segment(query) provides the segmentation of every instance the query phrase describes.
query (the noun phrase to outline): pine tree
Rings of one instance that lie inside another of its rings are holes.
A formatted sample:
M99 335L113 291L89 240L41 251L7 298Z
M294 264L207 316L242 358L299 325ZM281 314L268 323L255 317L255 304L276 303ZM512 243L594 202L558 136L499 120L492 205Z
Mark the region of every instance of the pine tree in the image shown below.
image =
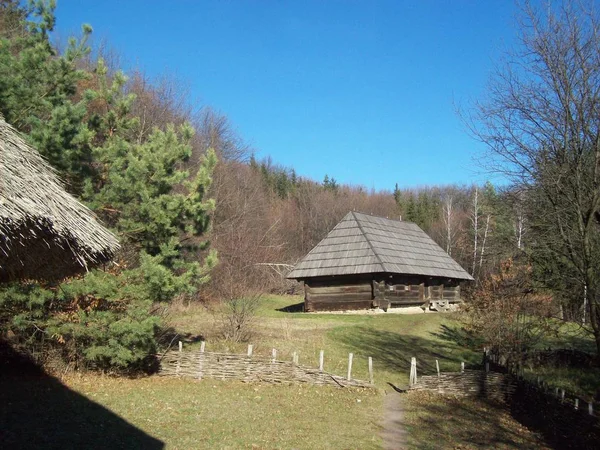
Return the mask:
M152 312L152 304L171 301L175 296L191 294L208 279L210 269L216 264L216 252L207 252L208 243L201 237L208 229L214 201L206 198L216 161L215 151L207 150L196 173L185 170L185 163L191 155L192 128L187 124L154 131L147 138L139 139L139 120L130 113L135 97L125 93L126 76L119 72L110 75L101 59L93 73L76 69L76 61L88 51L84 41L71 40L67 50L59 56L47 39L54 24L53 3L37 2L22 26L28 31L18 42L0 41L0 111L21 129L49 160L70 181L76 181L83 200L119 235L123 250L108 271L94 270L82 277L63 281L60 285L28 283L3 286L0 292L0 318L4 329L11 329L25 342L34 342L44 336L46 342L54 343L67 359L78 364L124 369L139 368L156 348L155 335L160 322ZM78 91L78 80L94 80L95 90ZM85 37L92 30L86 26Z

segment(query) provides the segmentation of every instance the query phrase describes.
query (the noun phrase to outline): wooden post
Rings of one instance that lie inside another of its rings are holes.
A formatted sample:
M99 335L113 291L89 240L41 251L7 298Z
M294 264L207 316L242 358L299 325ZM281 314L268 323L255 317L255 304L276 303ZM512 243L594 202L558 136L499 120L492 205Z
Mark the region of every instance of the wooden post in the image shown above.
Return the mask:
M593 409L593 404L592 402L588 402L588 411L589 415L593 415L594 414Z
M276 359L277 355L277 351L274 347L272 350L272 363L274 363Z
M411 360L411 365L409 381L410 386L416 385L417 381L417 372L416 361L416 357L412 357Z
M253 350L253 346L254 345L250 344L248 346L247 352L247 356L250 357L252 356Z
M465 367L465 363L463 362L461 362L461 373L464 373Z
M575 410L578 410L579 408L579 399L577 398L575 398L574 407Z
M178 344L179 350L178 355L178 359L176 367L176 374L179 375L180 373L181 359L182 355L182 351L183 345L181 341L180 340Z
M561 402L564 402L565 396L565 391L563 388L561 391Z
M297 352L293 352L292 359L293 364L296 365L298 362L298 357Z
M368 366L369 378L370 384L374 384L373 368L372 357L368 357Z
M436 367L438 378L440 377L440 371L439 362L436 358Z
M348 364L347 380L350 381L351 379L352 364L353 358L353 353L349 353Z
M201 341L200 351L199 355L198 372L198 379L201 380L203 375L203 367L204 357L205 345L205 341Z
M320 350L319 359L319 371L322 372L323 372L324 368L324 350Z

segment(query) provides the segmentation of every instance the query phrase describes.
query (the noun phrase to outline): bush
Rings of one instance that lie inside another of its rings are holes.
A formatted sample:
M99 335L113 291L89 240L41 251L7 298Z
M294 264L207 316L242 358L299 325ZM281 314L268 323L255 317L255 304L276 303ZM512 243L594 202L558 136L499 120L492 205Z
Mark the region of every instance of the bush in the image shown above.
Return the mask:
M551 332L556 332L558 325L553 318L555 308L551 296L534 290L531 275L531 266L508 259L502 263L499 271L483 280L477 288L473 290L463 306L462 321L467 331L480 338L484 345L503 357L508 365L521 364L525 354L536 346Z
M230 299L223 302L220 313L220 327L223 338L229 341L237 343L249 341L253 334L257 311L260 305L261 298L261 294L253 294L238 298Z

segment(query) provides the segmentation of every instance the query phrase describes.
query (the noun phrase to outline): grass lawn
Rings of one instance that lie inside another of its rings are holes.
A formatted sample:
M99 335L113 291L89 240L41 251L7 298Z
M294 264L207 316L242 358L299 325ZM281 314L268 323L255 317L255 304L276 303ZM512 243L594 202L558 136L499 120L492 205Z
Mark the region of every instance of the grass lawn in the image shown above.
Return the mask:
M298 386L280 386L208 380L200 382L184 379L170 379L154 377L136 380L123 380L104 377L75 377L66 380L69 387L126 419L130 423L166 444L168 449L228 449L248 448L271 449L275 448L336 449L380 449L378 421L381 415L381 394L372 390L344 390L326 387Z
M443 397L432 393L412 391L404 397L405 419L405 426L408 437L407 442L408 448L427 450L446 449L545 449L549 448L539 435L522 426L501 406L470 398Z
M435 373L435 359L439 361L442 371L457 371L462 360L469 366L481 362L481 353L465 348L449 337L455 325L451 314L308 314L283 311L290 305L301 302L301 297L270 296L264 299L257 314L252 341L255 354L270 355L272 347L278 349L278 359L291 359L293 351L299 353L300 363L316 367L320 349L325 350L325 370L338 375L346 375L348 352L354 352L353 376L359 379L367 379L367 357L373 356L376 390L292 385L246 384L239 382L162 378L157 376L135 379L115 378L90 374L66 376L62 380L65 385L55 382L32 384L18 379L4 380L0 394L0 420L7 430L22 428L32 443L43 443L50 432L69 444L47 448L67 448L74 445L75 428L88 437L98 435L97 446L81 445L88 448L137 448L130 440L132 425L150 439L142 448L152 448L152 438L164 443L168 449L206 448L305 449L381 449L380 434L385 394L393 391L390 385L407 386L411 357L417 357L419 374ZM504 409L480 401L448 398L414 392L402 396L408 448L544 448L538 438L513 420ZM220 338L218 315L199 305L172 308L167 322L179 335L172 341L183 340L185 348L196 348L201 338L206 340L206 351L246 352L246 344L232 344ZM3 435L0 426L0 440L10 443L10 435ZM33 416L32 424L22 418ZM51 410L53 415L38 413Z
M479 364L482 356L445 338L442 334L442 326L452 325L452 314L323 314L282 311L288 306L303 301L300 296L270 296L265 298L259 310L254 327L255 331L251 341L255 354L270 356L272 348L277 348L279 360L291 359L293 352L297 352L301 364L317 367L320 349L325 351L325 371L339 375L346 375L349 352L354 353L353 378L368 380L367 357L373 357L375 384L384 388L389 383L405 386L408 382L411 356L417 357L419 373L433 373L435 369L435 359L439 360L441 371L458 371L463 360L468 365ZM207 340L206 351L215 350L245 353L246 344L233 344L223 341L220 337L218 327L218 317L200 305L170 313L170 325L187 337L184 341L185 349L199 346L198 335Z

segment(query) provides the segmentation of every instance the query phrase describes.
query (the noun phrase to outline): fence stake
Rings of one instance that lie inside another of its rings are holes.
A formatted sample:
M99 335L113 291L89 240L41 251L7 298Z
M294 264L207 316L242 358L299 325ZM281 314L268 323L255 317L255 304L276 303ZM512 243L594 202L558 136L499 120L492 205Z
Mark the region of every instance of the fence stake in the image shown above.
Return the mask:
M368 357L368 367L370 384L374 384L373 369L372 357Z
M277 351L274 347L272 350L272 363L274 363L276 359L277 355Z
M323 372L324 368L324 350L320 350L319 359L319 371L322 372Z
M440 371L439 362L436 358L436 367L438 379L440 376Z
M563 388L561 391L561 402L564 402L565 396L565 391Z
M353 353L349 353L348 366L347 381L351 380L352 363L353 359Z
M588 402L588 411L589 415L593 415L594 414L593 409L593 404L592 402Z
M198 367L198 379L200 380L202 379L203 371L204 352L205 350L205 341L201 341L201 342Z
M417 383L417 372L416 361L416 357L412 357L411 360L411 367L409 381L410 386L412 386Z
M247 352L247 356L250 357L252 356L253 350L253 346L254 345L250 344L248 346Z
M465 363L463 362L461 362L461 373L464 373L465 367Z
M559 389L557 388L555 388L555 395L558 399L559 395Z
M578 410L579 408L579 399L577 398L575 398L575 401L574 406L575 410Z
M297 356L297 352L293 352L292 359L293 364L296 365L298 361Z
M181 359L182 355L182 351L183 345L181 341L179 341L178 346L179 347L178 358L176 369L176 374L179 375L180 371Z

